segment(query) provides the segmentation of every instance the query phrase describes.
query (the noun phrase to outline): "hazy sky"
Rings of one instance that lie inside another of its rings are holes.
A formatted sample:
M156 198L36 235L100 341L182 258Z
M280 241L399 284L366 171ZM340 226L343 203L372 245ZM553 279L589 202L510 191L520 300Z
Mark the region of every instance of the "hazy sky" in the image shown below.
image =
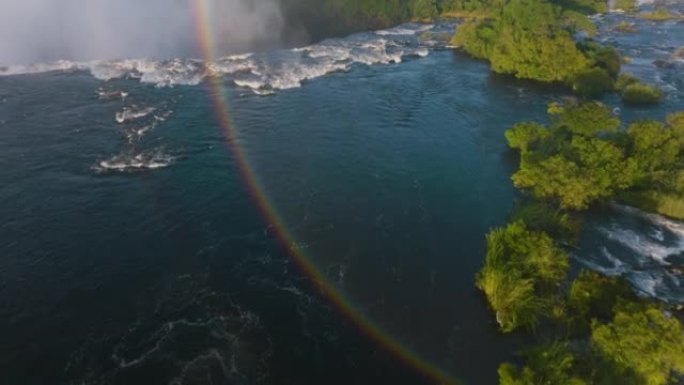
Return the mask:
M225 53L249 50L266 42L277 43L283 24L280 10L275 0L3 0L0 9L0 64L12 64L49 61L59 59L84 60L118 58L197 56L196 25L193 9L196 1L205 1L211 4L212 25L218 50Z

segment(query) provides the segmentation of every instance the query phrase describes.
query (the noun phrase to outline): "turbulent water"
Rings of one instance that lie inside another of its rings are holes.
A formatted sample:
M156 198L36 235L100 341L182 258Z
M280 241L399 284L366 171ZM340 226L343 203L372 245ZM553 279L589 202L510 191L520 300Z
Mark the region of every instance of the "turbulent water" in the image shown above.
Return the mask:
M83 63L64 62L0 68L0 218L0 384L313 384L426 383L424 376L405 365L332 304L284 250L272 221L262 216L253 192L243 183L241 161L230 148L240 147L297 246L360 311L416 354L470 384L496 384L496 367L519 347L519 336L501 337L472 279L482 262L485 232L504 223L516 197L509 179L517 161L506 148L501 133L515 121L545 119L546 104L563 96L558 91L489 74L487 65L452 51L439 38L453 24L407 24L388 30L363 33L298 49L227 57L208 63L193 59L165 61L132 60ZM625 275L643 295L684 303L681 270L684 236L683 224L616 205L590 220L575 260L581 264L612 274ZM649 109L627 108L612 96L606 99L624 119L663 115L684 108L683 62L672 55L684 41L684 24L637 22L637 35L610 32L623 15L602 16L600 36L633 58L625 68L666 88L665 103ZM206 76L219 76L231 110L236 137L228 139L215 118L213 88L207 86ZM656 59L671 61L671 69L654 66Z

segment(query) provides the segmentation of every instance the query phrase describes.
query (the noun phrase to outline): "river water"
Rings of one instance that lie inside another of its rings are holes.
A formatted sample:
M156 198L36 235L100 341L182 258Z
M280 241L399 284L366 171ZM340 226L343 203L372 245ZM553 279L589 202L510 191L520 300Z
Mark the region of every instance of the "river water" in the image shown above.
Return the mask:
M546 104L565 96L557 90L490 74L486 63L472 60L424 34L451 31L453 24L407 24L390 30L362 33L304 48L229 57L205 65L197 60L152 61L134 60L99 63L64 62L0 69L0 383L7 384L418 384L430 382L438 370L465 384L495 384L498 363L512 358L525 336L500 336L483 298L474 287L474 275L482 264L485 233L505 222L517 196L509 180L517 158L506 147L502 132L516 121L546 119ZM681 278L670 269L684 249L680 224L617 206L590 219L575 261L608 273L627 275L640 292L671 301L684 301ZM626 69L666 88L665 103L653 108L628 108L613 96L605 99L625 120L663 116L684 107L684 63L674 60L672 69L658 69L652 61L669 58L684 41L684 24L637 21L638 34L616 34L610 28L625 16L600 17L601 38L633 58Z

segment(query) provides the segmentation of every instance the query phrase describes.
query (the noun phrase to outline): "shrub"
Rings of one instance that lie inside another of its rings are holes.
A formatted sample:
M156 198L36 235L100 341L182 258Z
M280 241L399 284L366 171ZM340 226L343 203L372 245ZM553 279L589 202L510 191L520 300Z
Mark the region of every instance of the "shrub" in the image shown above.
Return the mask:
M636 77L631 74L627 73L624 73L619 75L615 83L615 87L618 91L622 91L629 85L636 83L640 82L639 81Z
M614 363L618 372L628 373L632 372L641 378L641 383L651 385L664 385L668 383L673 371L684 373L684 329L679 321L656 306L629 303L617 306L613 320L607 324L593 323L591 339L593 346L607 360Z
M608 277L593 271L582 270L571 286L568 297L568 305L582 321L588 323L590 319L596 318L607 320L612 316L612 310L620 299L634 298L630 286L624 279L617 277Z
M639 14L640 18L653 21L667 21L678 17L665 8L658 8L652 12L644 12Z
M604 93L613 89L613 80L610 76L607 71L601 68L594 67L594 68L587 69L579 73L575 78L573 82L573 90L578 94L584 97L592 98L601 96Z
M635 105L644 105L655 104L661 101L664 93L658 87L639 82L627 85L622 92L622 99L625 103Z
M614 31L624 33L633 33L637 32L637 31L633 23L631 23L623 21L619 23L614 27Z
M632 12L636 10L637 6L637 0L616 0L614 4L614 8L616 9L620 9L626 12Z
M483 269L478 273L476 282L478 287L484 292L491 307L495 311L497 320L502 331L509 332L521 327L532 328L538 323L539 317L548 306L549 288L557 288L560 281L565 277L569 264L567 255L555 245L554 241L544 232L529 231L523 221L515 221L504 228L493 230L487 237L487 252Z
M575 358L570 351L567 343L557 343L559 342L545 345L531 350L525 353L526 362L526 366L521 370L514 365L507 363L502 364L498 370L500 385L536 385L540 384L567 385L584 385L586 382L574 374Z

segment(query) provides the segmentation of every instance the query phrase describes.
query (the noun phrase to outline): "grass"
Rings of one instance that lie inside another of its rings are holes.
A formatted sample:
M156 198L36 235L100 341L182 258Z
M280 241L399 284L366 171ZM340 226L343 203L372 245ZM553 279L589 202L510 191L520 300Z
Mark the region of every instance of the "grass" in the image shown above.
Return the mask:
M628 192L621 195L618 199L627 204L649 212L654 212L675 219L684 220L684 197L674 194L670 194L653 191L647 191L645 192Z
M665 21L682 18L680 16L673 13L665 8L658 8L651 12L643 12L638 14L638 18L639 17L646 20L655 21Z
M624 21L619 23L614 27L615 32L626 33L633 33L637 32L637 30L634 25L633 23L629 23L629 22Z

